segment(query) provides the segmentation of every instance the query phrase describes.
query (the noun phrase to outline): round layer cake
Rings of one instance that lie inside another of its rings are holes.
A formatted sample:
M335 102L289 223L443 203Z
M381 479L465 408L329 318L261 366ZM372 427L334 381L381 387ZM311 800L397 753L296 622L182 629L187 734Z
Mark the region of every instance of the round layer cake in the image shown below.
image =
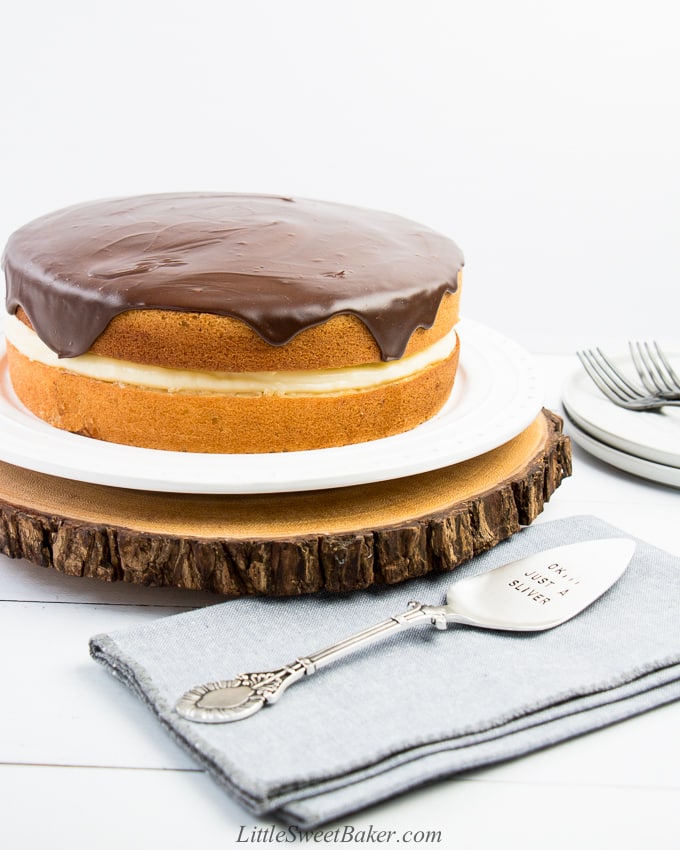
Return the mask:
M3 259L7 288L7 355L11 380L17 396L34 414L58 428L110 442L173 451L240 453L305 450L363 442L407 431L436 414L452 391L460 347L456 332L463 256L453 241L421 225L387 213L312 200L259 195L182 193L122 198L73 206L32 221L10 236Z

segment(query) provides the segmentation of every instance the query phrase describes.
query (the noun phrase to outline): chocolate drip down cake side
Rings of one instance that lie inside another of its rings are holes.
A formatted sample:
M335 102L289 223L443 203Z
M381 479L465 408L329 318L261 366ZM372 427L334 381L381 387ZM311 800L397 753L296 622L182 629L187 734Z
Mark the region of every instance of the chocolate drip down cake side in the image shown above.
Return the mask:
M391 214L308 199L223 193L181 193L112 199L73 206L32 221L11 235L2 258L6 281L5 369L21 410L67 433L59 438L119 444L115 451L177 452L214 457L215 464L236 455L252 465L249 455L335 449L408 433L437 415L452 394L461 352L458 328L463 256L454 242L426 227ZM387 481L378 478L348 486L297 492L160 492L47 474L51 471L0 454L0 552L78 576L207 590L232 596L354 590L452 568L530 523L571 468L570 448L558 417L538 405L530 426L498 447L462 462ZM176 453L167 455L170 474Z

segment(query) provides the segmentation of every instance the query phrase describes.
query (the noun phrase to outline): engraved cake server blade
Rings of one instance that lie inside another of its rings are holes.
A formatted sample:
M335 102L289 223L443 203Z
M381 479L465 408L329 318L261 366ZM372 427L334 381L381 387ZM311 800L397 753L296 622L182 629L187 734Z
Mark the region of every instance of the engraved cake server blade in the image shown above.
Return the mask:
M624 572L633 554L635 542L626 538L612 538L575 543L551 549L507 564L482 574L456 582L448 590L446 604L437 606L411 602L407 610L324 649L297 658L290 664L271 671L239 674L233 679L208 683L191 688L176 703L175 710L182 718L201 723L223 723L244 719L265 706L274 704L289 686L334 661L400 630L416 625L429 624L444 630L450 622L488 629L515 631L536 631L550 629L572 618L591 604L614 584Z

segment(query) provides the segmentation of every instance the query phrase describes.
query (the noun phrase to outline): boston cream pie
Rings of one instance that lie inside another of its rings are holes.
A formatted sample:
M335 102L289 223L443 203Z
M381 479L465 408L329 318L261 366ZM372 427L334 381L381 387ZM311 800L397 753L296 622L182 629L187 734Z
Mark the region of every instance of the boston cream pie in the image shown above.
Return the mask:
M7 354L11 380L18 397L35 414L58 428L117 443L177 451L238 453L303 450L362 442L403 432L434 416L449 396L457 369L459 346L456 330L463 256L454 242L423 226L386 213L318 201L258 195L181 193L114 199L70 207L31 222L11 235L3 259L7 288Z

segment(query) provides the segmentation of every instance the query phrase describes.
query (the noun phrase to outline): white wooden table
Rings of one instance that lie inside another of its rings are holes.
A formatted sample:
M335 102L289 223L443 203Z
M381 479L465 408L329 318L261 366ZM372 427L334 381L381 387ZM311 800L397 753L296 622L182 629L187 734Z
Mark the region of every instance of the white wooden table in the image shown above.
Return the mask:
M0 846L7 848L161 848L267 846L277 843L269 821L258 821L233 802L170 740L143 706L124 687L88 657L88 638L96 633L132 625L215 601L213 597L189 592L98 583L69 577L0 556ZM424 846L529 850L583 847L655 849L680 847L680 704L673 704L614 726L514 761L450 779L349 817L356 838L370 826L396 832L390 848L416 842L419 832L432 834ZM561 485L538 522L580 513L591 513L680 556L680 492L609 469L574 446L574 475ZM558 412L562 378L576 365L574 356L541 355L536 359L546 372L546 404ZM349 846L376 846L367 836Z

